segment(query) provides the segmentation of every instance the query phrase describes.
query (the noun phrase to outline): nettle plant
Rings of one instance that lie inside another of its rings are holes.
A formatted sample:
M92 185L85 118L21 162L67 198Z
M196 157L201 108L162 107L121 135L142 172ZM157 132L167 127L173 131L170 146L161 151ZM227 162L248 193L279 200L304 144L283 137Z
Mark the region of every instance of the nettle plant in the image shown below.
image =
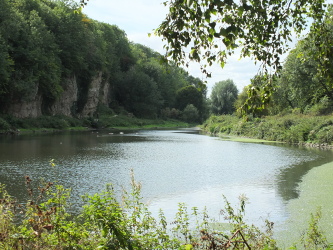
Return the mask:
M108 184L104 192L83 196L84 205L81 214L76 216L68 213L70 190L50 182L42 181L35 189L29 176L25 177L29 201L24 205L20 204L6 192L4 185L0 185L0 249L122 249L230 249L277 249L276 243L272 236L272 229L273 223L267 221L265 231L260 230L257 226L247 224L244 219L246 201L246 197L242 196L238 208L234 208L224 196L225 208L220 212L225 216L222 222L210 218L205 208L201 213L195 206L190 213L188 208L184 203L180 203L173 221L168 222L161 209L156 219L149 210L148 205L143 202L140 183L136 182L132 171L131 178L131 188L123 191L121 197L116 191L112 184ZM324 239L322 233L318 231L317 222L320 217L316 216L306 233L307 237L302 239L304 247L313 246L329 246ZM57 167L52 159L51 166Z

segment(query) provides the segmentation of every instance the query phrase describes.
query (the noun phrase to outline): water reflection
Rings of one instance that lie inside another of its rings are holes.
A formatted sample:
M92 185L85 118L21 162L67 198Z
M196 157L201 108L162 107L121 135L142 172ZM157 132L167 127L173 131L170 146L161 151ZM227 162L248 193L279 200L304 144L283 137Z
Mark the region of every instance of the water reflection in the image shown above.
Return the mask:
M279 194L285 201L289 201L291 199L295 199L299 197L299 193L297 187L301 181L304 175L308 173L312 168L323 165L329 162L333 161L333 150L323 150L311 148L302 148L294 146L294 147L289 146L288 148L294 151L293 155L294 154L299 154L304 157L298 157L300 161L292 165L288 168L282 169L281 170L278 176L278 187Z
M251 199L246 214L254 221L261 220L258 216L267 215L274 221L282 221L288 216L285 211L285 205L288 200L297 197L296 187L303 175L313 167L318 166L333 159L332 152L283 146L225 141L215 138L198 134L196 130L176 130L133 131L122 134L111 131L63 133L44 135L29 135L0 138L0 182L6 184L9 192L23 202L26 196L24 184L24 176L29 175L35 182L42 178L48 181L57 180L66 187L72 188L72 195L73 211L77 211L82 204L80 196L86 193L94 193L103 190L106 183L113 183L119 191L122 187L129 188L130 170L133 169L137 180L143 183L143 194L145 201L149 203L152 210L163 208L167 214L174 215L178 202L184 202L191 206L203 207L207 205L214 215L218 217L219 211L223 206L222 193L232 202L236 204L238 195L245 193ZM49 167L49 159L55 159L58 165L55 169Z

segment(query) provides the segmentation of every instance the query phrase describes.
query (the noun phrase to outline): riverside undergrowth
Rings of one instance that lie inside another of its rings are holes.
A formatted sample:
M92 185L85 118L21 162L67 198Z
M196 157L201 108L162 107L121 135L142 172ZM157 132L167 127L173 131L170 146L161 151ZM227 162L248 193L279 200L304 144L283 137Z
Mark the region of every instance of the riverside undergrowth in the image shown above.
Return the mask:
M278 249L277 245L272 236L273 223L266 221L266 227L262 229L246 223L245 216L246 197L240 197L239 207L234 208L224 196L225 208L221 211L224 216L223 221L217 221L209 217L206 210L199 212L197 208L189 209L185 204L180 203L177 212L173 221L167 221L162 210L155 218L141 198L141 185L136 182L132 172L130 190L124 190L121 197L114 192L113 184L108 184L104 192L83 196L84 205L82 209L82 213L76 216L68 213L70 190L51 182L41 181L37 188L33 188L32 181L28 175L25 179L29 201L25 204L20 204L15 199L7 193L4 186L0 185L0 249L7 249L159 249ZM301 241L305 249L331 249L323 234L318 227L319 212L312 219L308 231L304 233ZM53 159L50 164L55 167ZM296 249L294 245L291 249Z
M305 144L323 146L330 146L333 142L333 115L322 116L318 116L298 114L289 114L282 116L270 116L259 118L250 118L252 117L241 118L231 115L211 116L202 126L203 130L208 133L215 135L220 135L220 134L240 136L266 140L284 142L294 144Z

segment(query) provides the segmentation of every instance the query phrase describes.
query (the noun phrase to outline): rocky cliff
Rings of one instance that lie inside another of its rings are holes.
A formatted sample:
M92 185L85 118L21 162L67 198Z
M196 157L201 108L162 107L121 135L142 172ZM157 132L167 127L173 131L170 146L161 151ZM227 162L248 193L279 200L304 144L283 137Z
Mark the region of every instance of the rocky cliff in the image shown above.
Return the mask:
M100 71L88 85L87 97L81 112L77 113L77 104L79 96L78 90L79 91L77 79L73 76L63 80L63 91L51 106L46 109L49 110L48 114L55 115L59 115L83 117L89 117L94 115L99 104L109 105L110 99L110 85L108 80L103 79L103 75ZM37 85L28 101L14 101L8 106L7 113L19 118L37 117L43 115L43 97L39 93Z

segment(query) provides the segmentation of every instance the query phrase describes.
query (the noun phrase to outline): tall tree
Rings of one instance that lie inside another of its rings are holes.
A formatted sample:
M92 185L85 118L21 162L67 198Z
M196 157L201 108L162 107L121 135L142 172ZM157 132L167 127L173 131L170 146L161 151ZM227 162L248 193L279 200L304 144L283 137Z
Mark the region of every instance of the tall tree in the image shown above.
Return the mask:
M240 57L249 57L261 63L265 74L269 69L277 71L281 69L280 57L287 51L289 42L295 33L300 34L307 27L309 18L314 21L312 26L317 35L320 35L321 25L324 19L325 7L324 0L278 0L256 1L237 1L233 0L223 1L202 0L198 1L170 0L164 4L169 7L169 12L165 19L154 32L162 37L165 42L166 57L182 65L188 65L189 61L195 61L201 63L203 73L210 77L211 73L207 71L206 66L218 62L223 68L228 59L236 50L240 52ZM271 81L268 81L261 101L262 105L266 105L268 101L267 94L271 95L273 90ZM247 105L251 107L255 102L251 98L257 99L257 92L248 91L249 99Z
M177 99L176 103L176 107L180 110L184 110L185 107L190 104L194 105L198 110L201 110L202 108L202 95L198 89L191 85L189 85L187 86L182 88L177 91L176 98Z
M236 48L241 48L241 57L245 57L250 56L270 67L277 69L281 67L279 55L285 52L285 48L293 35L293 31L300 33L307 25L307 18L310 17L316 22L321 22L324 14L324 0L279 0L257 1L217 1L205 0L195 1L171 0L165 3L169 8L169 13L166 18L156 30L156 34L162 36L167 43L165 47L167 51L167 55L176 61L182 64L186 64L186 58L199 62L206 61L210 66L214 61L218 61L223 68L228 56L232 54ZM192 48L189 54L185 52L186 47Z
M333 102L333 71L331 66L333 62L333 53L332 49L333 45L333 38L332 34L333 28L331 17L333 13L332 8L329 9L322 25L318 29L322 31L320 37L316 31L311 30L309 34L302 40L298 42L295 49L290 52L284 64L281 72L281 76L276 82L276 90L273 96L274 107L279 111L288 108L292 109L297 108L303 111L307 108L318 103L324 96Z
M211 99L211 112L214 114L232 114L235 110L234 104L237 98L238 94L238 90L236 86L233 81L234 80L229 79L222 81L218 82L213 86L210 99Z

